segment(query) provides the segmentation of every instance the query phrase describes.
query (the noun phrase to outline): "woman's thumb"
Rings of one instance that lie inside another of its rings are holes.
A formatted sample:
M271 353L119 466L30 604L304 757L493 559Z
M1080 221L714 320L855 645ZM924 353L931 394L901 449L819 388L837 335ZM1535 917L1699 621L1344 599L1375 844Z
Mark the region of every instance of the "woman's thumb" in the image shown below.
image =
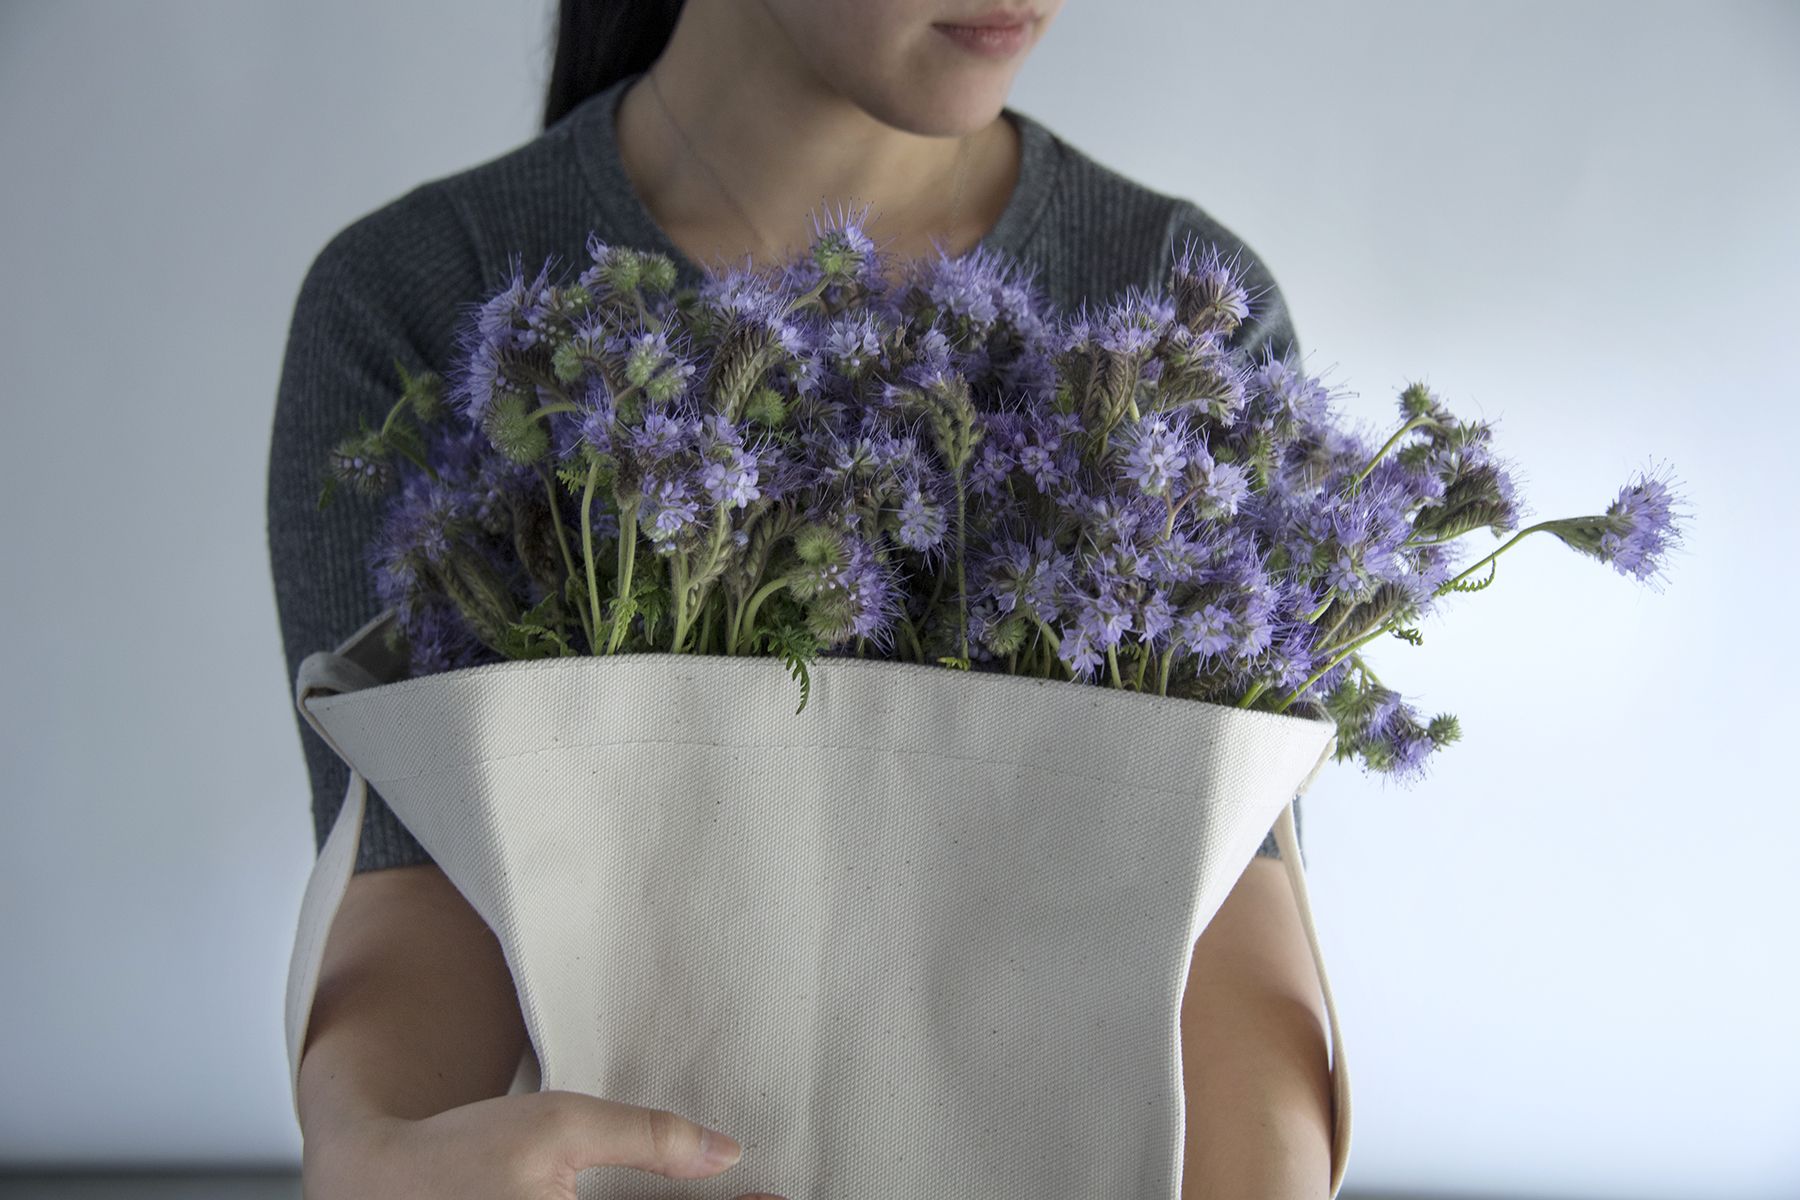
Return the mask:
M579 1170L600 1165L626 1166L678 1179L712 1176L738 1162L742 1148L731 1138L666 1110L635 1106L573 1091L557 1092L559 1139L564 1156Z

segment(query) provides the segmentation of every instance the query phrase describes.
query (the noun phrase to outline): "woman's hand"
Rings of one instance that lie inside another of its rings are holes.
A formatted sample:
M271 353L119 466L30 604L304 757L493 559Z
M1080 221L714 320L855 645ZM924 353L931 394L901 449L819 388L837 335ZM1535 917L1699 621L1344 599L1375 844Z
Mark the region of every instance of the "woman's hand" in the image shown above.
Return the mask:
M739 1150L727 1140L727 1157L709 1161L703 1151L704 1127L665 1110L638 1107L564 1089L491 1097L418 1120L374 1115L347 1119L304 1140L302 1182L304 1200L577 1200L576 1177L582 1169L602 1165L625 1166L675 1179L710 1178L736 1163ZM783 1200L764 1193L746 1193L736 1200Z

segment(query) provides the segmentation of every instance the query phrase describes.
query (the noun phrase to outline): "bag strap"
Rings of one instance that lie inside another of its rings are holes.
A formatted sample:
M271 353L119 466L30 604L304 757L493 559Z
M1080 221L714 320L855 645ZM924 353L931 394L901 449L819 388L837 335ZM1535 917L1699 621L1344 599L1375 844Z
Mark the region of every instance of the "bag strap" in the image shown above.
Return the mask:
M350 769L345 798L315 862L302 899L288 972L285 1002L285 1026L291 1098L299 1121L298 1074L322 965L325 944L356 867L368 801L368 785L337 742L311 712L307 702L317 696L360 690L400 676L402 665L386 648L381 635L394 614L390 607L369 621L334 651L316 651L303 658L296 677L296 706L309 724ZM528 1040L512 1088L513 1092L540 1090L535 1051Z
M1311 911L1294 818L1294 805L1290 800L1278 816L1273 831L1292 886L1301 920L1307 935L1329 1020L1331 1047L1331 1081L1333 1098L1330 1197L1336 1199L1345 1174L1351 1138L1351 1103L1349 1074L1345 1058L1339 1019ZM1299 787L1296 797L1304 792L1335 751L1335 736L1315 767Z
M299 1121L298 1077L304 1041L318 984L325 944L356 864L367 802L367 784L352 765L344 800L310 874L301 904L288 972L285 1002L285 1024L291 1098ZM348 757L310 710L307 701L318 695L352 691L379 684L373 673L349 656L368 640L389 614L385 612L365 625L335 651L316 651L305 656L297 673L295 699L299 712L326 744L349 765Z
M319 981L325 944L357 861L367 799L367 784L352 768L343 804L311 872L302 901L287 979L285 1020L290 1086L297 1122L300 1118L298 1081L303 1043Z

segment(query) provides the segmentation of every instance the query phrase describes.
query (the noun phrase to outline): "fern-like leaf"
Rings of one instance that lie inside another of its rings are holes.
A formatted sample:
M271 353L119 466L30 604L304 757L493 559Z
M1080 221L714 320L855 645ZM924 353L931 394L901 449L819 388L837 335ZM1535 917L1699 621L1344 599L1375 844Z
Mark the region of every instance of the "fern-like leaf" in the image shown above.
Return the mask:
M1494 581L1497 571L1497 559L1490 562L1490 573L1488 577L1478 582L1472 581L1461 581L1450 585L1450 590L1461 592L1477 592L1487 587Z

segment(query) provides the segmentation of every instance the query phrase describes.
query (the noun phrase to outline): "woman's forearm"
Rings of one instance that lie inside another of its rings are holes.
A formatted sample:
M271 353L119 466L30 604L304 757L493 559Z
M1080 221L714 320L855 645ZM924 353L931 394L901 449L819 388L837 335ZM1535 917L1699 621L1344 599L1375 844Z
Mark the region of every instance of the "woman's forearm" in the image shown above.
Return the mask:
M1199 987L1184 998L1181 1019L1186 1124L1181 1200L1324 1200L1330 1191L1331 1107L1329 1040L1315 1010L1292 998L1259 993L1230 984Z
M329 934L301 1061L297 1097L303 1136L322 1134L341 1121L377 1116L417 1119L508 1092L527 1042L514 985L497 939L437 866L426 864L353 874Z

